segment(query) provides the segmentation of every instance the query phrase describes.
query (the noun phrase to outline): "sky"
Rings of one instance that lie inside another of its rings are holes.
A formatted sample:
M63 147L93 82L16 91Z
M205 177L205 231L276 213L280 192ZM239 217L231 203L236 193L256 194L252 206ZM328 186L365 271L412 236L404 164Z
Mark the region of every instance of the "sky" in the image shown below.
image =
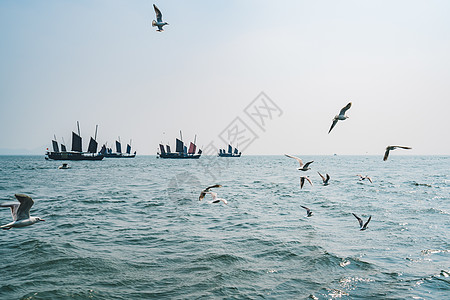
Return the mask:
M186 143L196 138L199 147L225 147L228 141L240 147L244 155L281 155L285 153L300 155L383 155L386 145L406 145L414 149L401 152L408 155L450 155L450 139L447 132L450 127L450 32L450 1L332 1L255 1L118 1L112 0L59 1L25 1L1 0L0 8L0 154L43 154L54 136L70 145L72 131L76 131L78 120L85 149L98 124L97 142L112 144L119 136L122 142L132 141L132 148L142 155L155 155L159 142L168 143L173 147L181 129ZM349 102L353 102L347 120L338 123L331 133L327 133L333 118ZM153 2L162 12L164 21L168 22L164 32L158 32L150 25L155 16Z

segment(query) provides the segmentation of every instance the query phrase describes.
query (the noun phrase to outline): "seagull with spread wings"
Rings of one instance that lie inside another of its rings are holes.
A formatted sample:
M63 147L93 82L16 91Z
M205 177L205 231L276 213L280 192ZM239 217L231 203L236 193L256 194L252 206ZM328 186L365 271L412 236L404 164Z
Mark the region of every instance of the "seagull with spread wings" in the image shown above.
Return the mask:
M155 27L155 26L158 27L158 30L155 31L161 32L164 31L163 26L168 25L170 25L166 22L163 22L162 19L162 14L160 10L159 10L155 4L153 4L153 5L157 20L155 21L154 19L152 22L152 26Z
M310 170L309 165L315 161L306 162L308 163L304 164L303 165L303 161L300 158L286 154L284 155L286 156L293 159L297 160L299 162L300 168L298 168L298 170L305 171Z
M311 217L313 215L312 211L308 208L302 205L300 206L305 209L306 209L306 213L307 213L306 217Z
M0 226L0 228L6 230L10 229L14 227L16 228L28 226L33 224L39 221L46 221L38 217L30 217L30 208L33 206L34 202L31 197L23 194L14 194L19 203L8 203L0 204L0 207L10 207L11 211L13 222Z
M359 176L360 180L361 181L366 179L371 183L373 183L371 178L370 177L366 175L367 176L363 176L360 174L355 175L358 176Z
M403 149L412 149L411 147L401 146L387 146L385 152L384 156L383 161L386 161L388 159L389 153L392 150L394 150L398 148Z
M323 183L323 185L328 185L328 183L330 179L330 178L329 174L326 174L326 177L324 176L319 172L318 173L322 179Z
M350 117L345 115L346 111L351 108L352 102L349 102L346 106L342 108L339 114L334 117L333 121L328 133L332 132L331 131L335 126L340 119L342 121L345 120Z
M214 188L219 188L223 186L219 184L215 184L217 185L210 186L206 188L200 193L199 200L200 201L204 198L206 194L210 192L210 190Z
M308 181L312 187L313 185L313 184L311 180L306 176L301 176L300 179L300 185L301 189L302 189L305 182L306 181Z
M367 226L371 219L371 217L370 215L368 219L365 224L364 222L363 224L363 220L359 217L356 214L352 213L358 221L360 226L360 231L363 231L367 229L368 228Z

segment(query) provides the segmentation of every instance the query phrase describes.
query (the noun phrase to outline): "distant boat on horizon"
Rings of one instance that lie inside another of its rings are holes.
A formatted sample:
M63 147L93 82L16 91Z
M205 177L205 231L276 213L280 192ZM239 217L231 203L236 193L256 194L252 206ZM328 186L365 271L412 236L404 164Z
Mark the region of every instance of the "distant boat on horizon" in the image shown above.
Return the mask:
M195 145L196 139L195 135L194 142L190 142L189 150L184 144L181 131L180 132L180 139L176 138L176 151L172 153L169 145L164 146L163 144L159 144L160 151L157 153L157 157L161 158L176 159L196 159L200 158L203 150L199 149L197 154L195 154L197 146Z
M218 156L221 157L240 157L241 155L241 151L240 153L236 147L234 148L234 152L232 147L229 143L228 147L228 151L225 151L225 149L219 149Z
M78 134L72 131L72 146L71 151L67 151L65 144L61 144L61 151L59 151L58 143L55 136L52 141L53 151L49 151L48 147L45 155L45 159L60 160L101 160L105 157L97 151L98 144L96 140L98 125L96 127L95 138L90 137L90 140L87 153L82 151L82 140L80 132L79 122L77 121Z
M134 158L136 155L136 150L132 155L131 152L131 139L130 142L127 146L126 153L122 153L122 149L120 140L120 136L118 142L116 139L115 143L116 147L116 152L114 153L111 148L107 148L105 143L101 148L100 153L104 155L104 157L109 158Z

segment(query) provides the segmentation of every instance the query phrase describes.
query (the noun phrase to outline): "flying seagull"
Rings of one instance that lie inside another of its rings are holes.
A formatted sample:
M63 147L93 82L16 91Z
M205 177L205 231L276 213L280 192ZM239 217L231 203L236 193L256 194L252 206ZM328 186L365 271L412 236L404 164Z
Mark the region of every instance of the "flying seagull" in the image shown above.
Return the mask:
M356 215L357 214L352 213L358 221L360 226L360 231L366 230L367 228L367 226L371 219L371 217L370 215L366 223L363 224L363 220Z
M293 159L297 160L299 162L300 168L298 168L298 170L305 171L310 170L309 165L315 161L306 162L308 163L304 164L303 165L303 161L300 158L286 154L284 155L286 156Z
M384 156L383 161L386 161L389 155L389 152L392 150L394 150L398 148L405 149L412 149L411 147L401 146L387 146L386 149Z
M322 179L323 183L323 185L328 185L328 180L329 182L330 178L329 174L326 174L326 177L324 176L319 172L318 173Z
M153 20L152 22L152 26L155 27L155 26L158 27L158 30L155 31L161 32L164 31L162 26L169 25L167 22L163 22L162 19L162 14L160 10L159 10L155 4L153 4L154 10L156 14L157 21Z
M312 211L308 208L304 206L301 205L302 208L306 209L307 214L306 217L311 217L313 215Z
M13 222L0 226L1 229L7 230L13 227L23 227L31 225L39 221L46 221L38 217L30 217L30 208L33 206L34 202L31 197L23 194L14 194L19 203L5 203L0 205L0 207L8 207L11 209L11 213L13 218Z
M342 108L339 114L334 117L333 122L330 128L328 133L332 132L331 131L335 126L339 120L345 120L350 117L345 115L346 111L351 108L352 102L349 102L346 106Z
M200 195L199 197L199 201L200 201L205 197L206 193L210 192L210 189L214 188L218 188L222 187L222 185L216 184L217 185L210 186L203 190Z
M217 197L217 193L210 191L211 192L206 192L206 193L211 195L212 196L212 200L207 202L210 204L217 203L219 203L221 200L224 204L228 204L227 200L223 199L224 198L219 198Z
M367 179L369 179L367 180L371 183L373 183L371 178L370 177L366 175L367 176L363 176L360 174L355 175L360 177L360 181Z
M301 178L300 176L300 186L302 190L302 188L304 184L306 179L311 185L311 186L313 185L311 180L306 176L302 176Z

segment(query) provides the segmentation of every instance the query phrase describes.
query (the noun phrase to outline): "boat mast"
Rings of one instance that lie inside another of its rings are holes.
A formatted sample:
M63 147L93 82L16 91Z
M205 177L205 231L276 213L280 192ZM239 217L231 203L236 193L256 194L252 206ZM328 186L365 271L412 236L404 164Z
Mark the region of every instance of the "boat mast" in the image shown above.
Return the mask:
M181 141L183 141L181 129L180 131L180 135Z
M81 138L80 129L79 122L77 121L78 134Z
M98 125L96 125L95 135L94 140L96 140L97 135Z

